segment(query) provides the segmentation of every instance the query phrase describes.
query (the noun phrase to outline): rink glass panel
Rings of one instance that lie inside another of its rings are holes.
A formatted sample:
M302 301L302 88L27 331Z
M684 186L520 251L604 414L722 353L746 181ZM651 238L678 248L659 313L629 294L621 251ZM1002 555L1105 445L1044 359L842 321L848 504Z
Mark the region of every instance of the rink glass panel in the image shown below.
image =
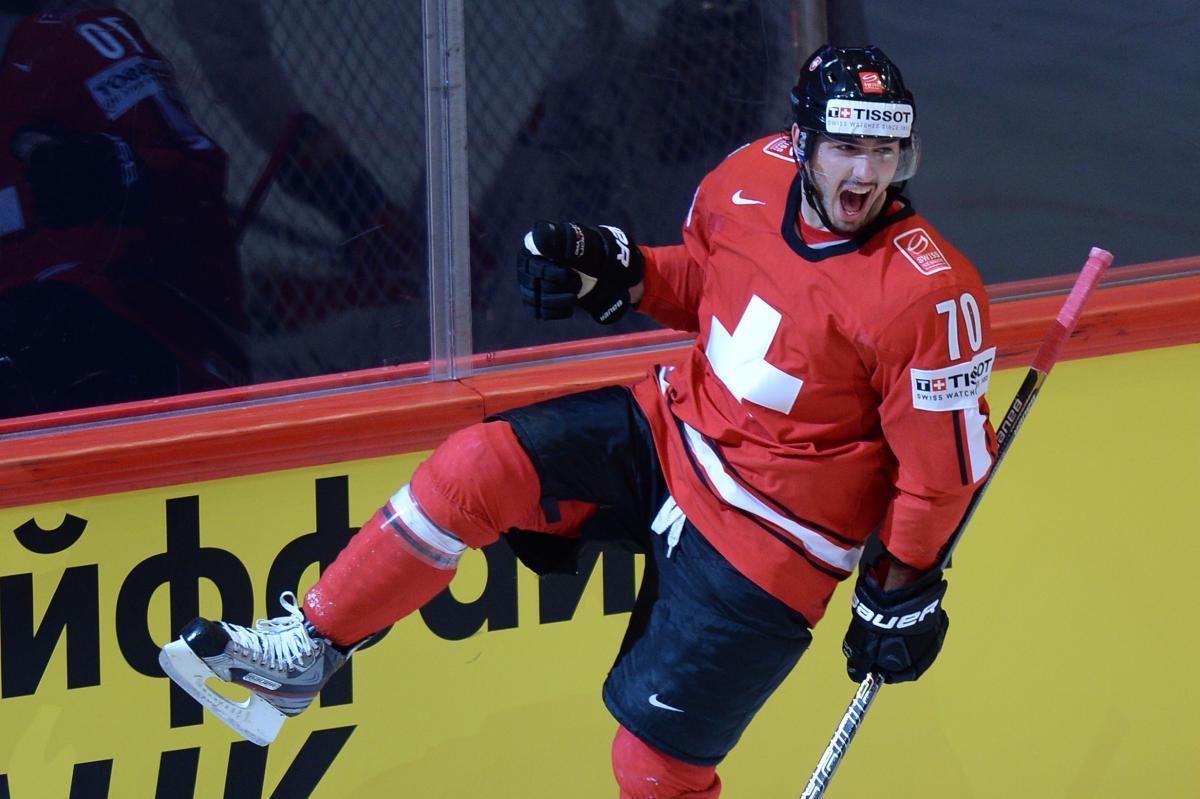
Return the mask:
M430 354L425 196L426 157L421 3L383 0L336 4L312 0L126 1L121 4L142 26L148 38L174 63L185 98L198 122L229 155L228 197L231 213L239 220L256 185L265 179L261 205L246 216L239 251L244 278L254 381L263 382L426 360ZM319 155L304 151L303 137L330 136L316 147L337 151L321 171L311 164ZM324 130L318 135L292 117L305 113Z
M253 384L376 369L358 383L446 376L427 361L451 330L430 330L430 287L445 285L445 263L430 260L422 4L416 0L334 4L308 0L129 0L121 4L176 67L183 95L199 123L229 154L228 201L231 217L246 220L239 247ZM790 0L509 0L464 0L461 19L465 84L465 186L470 212L457 233L469 246L469 278L452 283L453 302L472 311L456 346L481 353L655 329L652 321L635 315L613 327L600 327L582 314L562 323L536 323L523 312L513 278L513 262L524 230L538 218L621 224L641 243L675 243L697 181L736 145L788 126L787 95L797 70L796 4ZM1121 266L1200 253L1194 224L1200 205L1184 168L1200 111L1186 94L1188 43L1199 33L1187 5L1173 0L1153 20L1114 0L1046 15L1043 5L1023 2L984 8L961 0L920 16L893 5L830 4L827 23L849 44L876 43L900 64L917 100L924 163L908 191L921 211L978 266L988 284L1071 272L1090 245L1110 248ZM340 144L344 167L316 180L288 147L288 118L306 111ZM275 152L284 162L252 215L242 212ZM217 395L195 404L230 401Z

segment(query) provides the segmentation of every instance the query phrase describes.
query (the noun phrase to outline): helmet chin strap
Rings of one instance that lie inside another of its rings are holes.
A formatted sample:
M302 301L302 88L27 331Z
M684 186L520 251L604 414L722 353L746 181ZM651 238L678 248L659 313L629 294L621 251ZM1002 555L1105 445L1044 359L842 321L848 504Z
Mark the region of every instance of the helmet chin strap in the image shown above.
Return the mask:
M823 225L830 231L836 234L849 237L849 234L837 228L824 210L823 205L816 195L815 182L808 168L806 161L801 159L796 139L791 138L793 159L800 174L805 200L808 204L817 214ZM802 137L800 147L804 146Z
M837 227L830 218L826 212L814 180L806 165L799 164L805 201L817 214L823 225L831 232L849 238L852 234Z

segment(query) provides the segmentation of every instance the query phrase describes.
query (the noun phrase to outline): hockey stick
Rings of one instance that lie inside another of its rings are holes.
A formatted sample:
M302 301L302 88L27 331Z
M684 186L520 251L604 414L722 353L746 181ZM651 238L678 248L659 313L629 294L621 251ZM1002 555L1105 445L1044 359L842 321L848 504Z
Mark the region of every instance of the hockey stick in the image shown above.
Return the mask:
M1027 374L996 432L998 449L995 462L989 475L973 496L961 522L948 544L940 566L947 569L954 550L992 480L1012 441L1025 419L1046 378L1059 358L1064 345L1077 325L1083 307L1106 269L1112 264L1113 256L1105 250L1093 247L1082 270L1035 357ZM883 683L882 676L872 672L863 680L812 774L800 799L816 799L822 796Z

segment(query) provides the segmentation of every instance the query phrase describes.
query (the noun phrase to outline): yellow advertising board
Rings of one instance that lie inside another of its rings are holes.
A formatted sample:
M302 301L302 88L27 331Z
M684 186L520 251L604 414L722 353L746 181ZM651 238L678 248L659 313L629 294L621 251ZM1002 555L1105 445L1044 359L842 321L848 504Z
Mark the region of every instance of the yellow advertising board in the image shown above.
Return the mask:
M319 797L615 797L607 752L615 727L600 701L599 689L624 631L640 567L633 557L606 554L577 578L538 578L519 566L504 544L467 556L450 592L355 656L308 712L286 723L277 741L265 750L242 740L160 676L155 654L177 628L196 614L242 621L278 613L278 593L308 587L358 525L406 480L427 452L0 510L0 799L135 797ZM826 796L969 797L1200 797L1200 694L1189 686L1200 646L1187 629L1200 546L1194 508L1200 470L1200 344L1067 362L1056 369L958 553L946 605L954 623L941 659L921 683L884 688ZM854 691L838 649L849 611L844 585L801 664L756 720L721 771L728 798L796 797ZM1001 414L1025 370L1008 370L992 380L993 413Z

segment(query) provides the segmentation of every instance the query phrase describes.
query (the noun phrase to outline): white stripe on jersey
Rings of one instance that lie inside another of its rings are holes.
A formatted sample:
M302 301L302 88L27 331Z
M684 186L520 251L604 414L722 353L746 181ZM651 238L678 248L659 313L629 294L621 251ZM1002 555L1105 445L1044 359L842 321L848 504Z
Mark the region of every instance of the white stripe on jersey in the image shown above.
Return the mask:
M725 471L716 452L709 447L698 432L685 423L680 422L686 433L689 446L719 496L728 504L759 517L784 530L802 543L808 553L830 566L848 572L853 571L861 555L862 548L845 549L827 539L822 535L782 515L750 493Z
M680 420L681 426L687 435L686 443L699 464L704 470L717 494L728 504L762 519L783 530L798 540L809 554L833 568L848 572L854 571L862 552L862 547L845 548L793 520L784 516L760 500L740 485L724 468L718 455L695 429ZM665 368L658 371L660 389L666 393L666 377L671 369Z
M700 186L697 186L687 213L684 227L690 227L692 220L695 204L700 190Z
M805 242L806 246L812 249L822 249L845 244L851 240L845 239L835 240L825 242L811 243Z
M992 463L991 455L988 450L985 425L987 420L980 412L977 403L964 409L964 419L968 452L970 459L972 473L971 477L973 484L983 479Z

